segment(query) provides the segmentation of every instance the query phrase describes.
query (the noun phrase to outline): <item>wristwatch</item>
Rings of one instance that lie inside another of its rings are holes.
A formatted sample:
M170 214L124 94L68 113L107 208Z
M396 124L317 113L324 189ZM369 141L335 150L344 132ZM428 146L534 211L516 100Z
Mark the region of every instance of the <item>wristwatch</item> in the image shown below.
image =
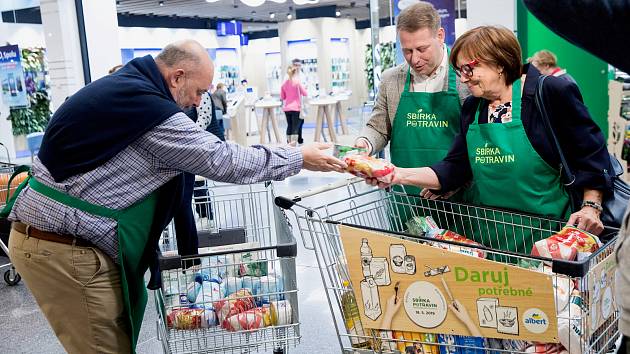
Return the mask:
M601 204L597 202L589 200L584 200L581 205L582 208L587 206L595 209L601 212L603 211L603 208Z

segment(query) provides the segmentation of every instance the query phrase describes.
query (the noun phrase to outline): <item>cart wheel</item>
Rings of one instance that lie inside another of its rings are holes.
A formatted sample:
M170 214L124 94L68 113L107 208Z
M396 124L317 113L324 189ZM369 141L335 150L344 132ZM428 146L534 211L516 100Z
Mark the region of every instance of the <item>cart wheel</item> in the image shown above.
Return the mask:
M6 283L10 286L14 286L18 284L21 280L21 276L16 272L14 268L11 268L4 273L4 279Z
M273 354L284 354L285 352L284 353L284 348L276 348L275 350L274 348Z

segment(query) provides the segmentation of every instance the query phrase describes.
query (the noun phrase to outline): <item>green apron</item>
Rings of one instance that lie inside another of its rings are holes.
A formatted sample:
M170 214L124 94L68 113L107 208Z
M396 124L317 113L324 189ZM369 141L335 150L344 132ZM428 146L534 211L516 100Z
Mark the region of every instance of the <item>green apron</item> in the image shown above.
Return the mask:
M473 176L473 184L469 193L473 204L520 211L557 219L566 219L570 213L569 197L561 181L560 172L552 167L540 157L531 144L521 121L521 81L517 80L513 85L512 96L512 122L479 124L479 117L481 109L481 101L476 111L475 120L469 127L466 137L468 149L468 156ZM482 232L488 240L476 240L492 247L496 247L498 242L502 249L529 253L531 249L531 242L550 235L542 235L532 239L531 235L519 235L508 240L492 240L492 238L505 233L490 226L490 233ZM524 224L521 220L501 220L509 223ZM501 213L505 219L507 213Z
M117 221L119 267L121 274L122 293L128 322L129 335L133 353L135 350L147 302L147 293L144 281L144 275L148 268L148 264L143 259L145 248L148 242L154 214L160 189L155 191L144 199L123 210L116 210L92 204L47 186L38 181L30 175L18 188L8 201L7 205L2 211L1 215L6 216L10 211L17 197L26 184L35 191L63 204L83 211L90 214L112 219ZM21 168L14 173L14 177L20 172L28 171L28 169Z
M390 145L391 161L395 166L412 168L429 166L442 160L447 154L455 137L460 132L460 103L459 96L456 86L456 77L455 72L449 65L448 74L448 90L432 93L410 91L411 81L411 73L409 68L404 86L393 122ZM394 194L395 203L398 207L392 211L396 214L391 219L393 231L402 231L406 229L405 223L412 216L411 209L402 205L416 204L418 197L404 197L398 194ZM420 194L420 189L412 186L405 186L404 191L412 196ZM393 190L402 193L403 189L399 186L393 186ZM453 199L458 200L458 196L452 196Z

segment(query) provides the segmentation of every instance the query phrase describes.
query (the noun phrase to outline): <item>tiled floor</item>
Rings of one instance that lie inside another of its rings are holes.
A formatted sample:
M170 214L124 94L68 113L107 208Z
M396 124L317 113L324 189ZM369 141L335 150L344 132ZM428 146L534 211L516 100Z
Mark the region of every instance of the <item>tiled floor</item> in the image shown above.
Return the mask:
M56 354L64 351L24 283L11 287L0 281L0 341L0 353L45 353ZM329 308L313 252L304 248L301 240L298 236L297 278L299 290L299 306L301 322L301 344L291 352L298 353L316 353L320 354L339 353L340 351ZM275 184L277 194L285 194L332 182L345 176L335 173L322 174L305 171L296 176ZM137 353L162 353L161 343L156 339L156 314L151 293L139 341ZM351 144L354 135L340 136L340 141ZM312 129L305 129L305 140L312 141L313 133ZM323 202L314 198L310 201L316 205ZM6 263L7 259L0 256L0 265ZM249 138L254 143L258 138L254 136Z

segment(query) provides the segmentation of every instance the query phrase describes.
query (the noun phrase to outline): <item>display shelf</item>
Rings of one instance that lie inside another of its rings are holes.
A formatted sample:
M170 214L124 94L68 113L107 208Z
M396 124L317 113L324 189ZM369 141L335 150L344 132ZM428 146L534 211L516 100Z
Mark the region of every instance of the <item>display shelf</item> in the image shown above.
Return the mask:
M225 84L229 93L234 92L240 81L240 69L239 65L235 64L240 62L236 48L217 48L215 53L216 57L216 69L217 67L214 84L221 83Z
M331 92L334 94L348 90L350 85L350 63L348 43L348 38L331 38L330 40L331 52L335 54L331 58Z
M267 86L267 90L270 94L275 95L279 94L282 83L283 75L281 64L281 54L278 52L274 52L270 53L266 53L265 60L266 70Z
M288 52L290 60L295 59L300 59L302 62L301 72L300 74L302 82L308 92L308 97L314 97L318 95L320 87L318 73L318 62L317 57L318 57L316 41L313 39L304 39L306 40L287 41L288 48Z

